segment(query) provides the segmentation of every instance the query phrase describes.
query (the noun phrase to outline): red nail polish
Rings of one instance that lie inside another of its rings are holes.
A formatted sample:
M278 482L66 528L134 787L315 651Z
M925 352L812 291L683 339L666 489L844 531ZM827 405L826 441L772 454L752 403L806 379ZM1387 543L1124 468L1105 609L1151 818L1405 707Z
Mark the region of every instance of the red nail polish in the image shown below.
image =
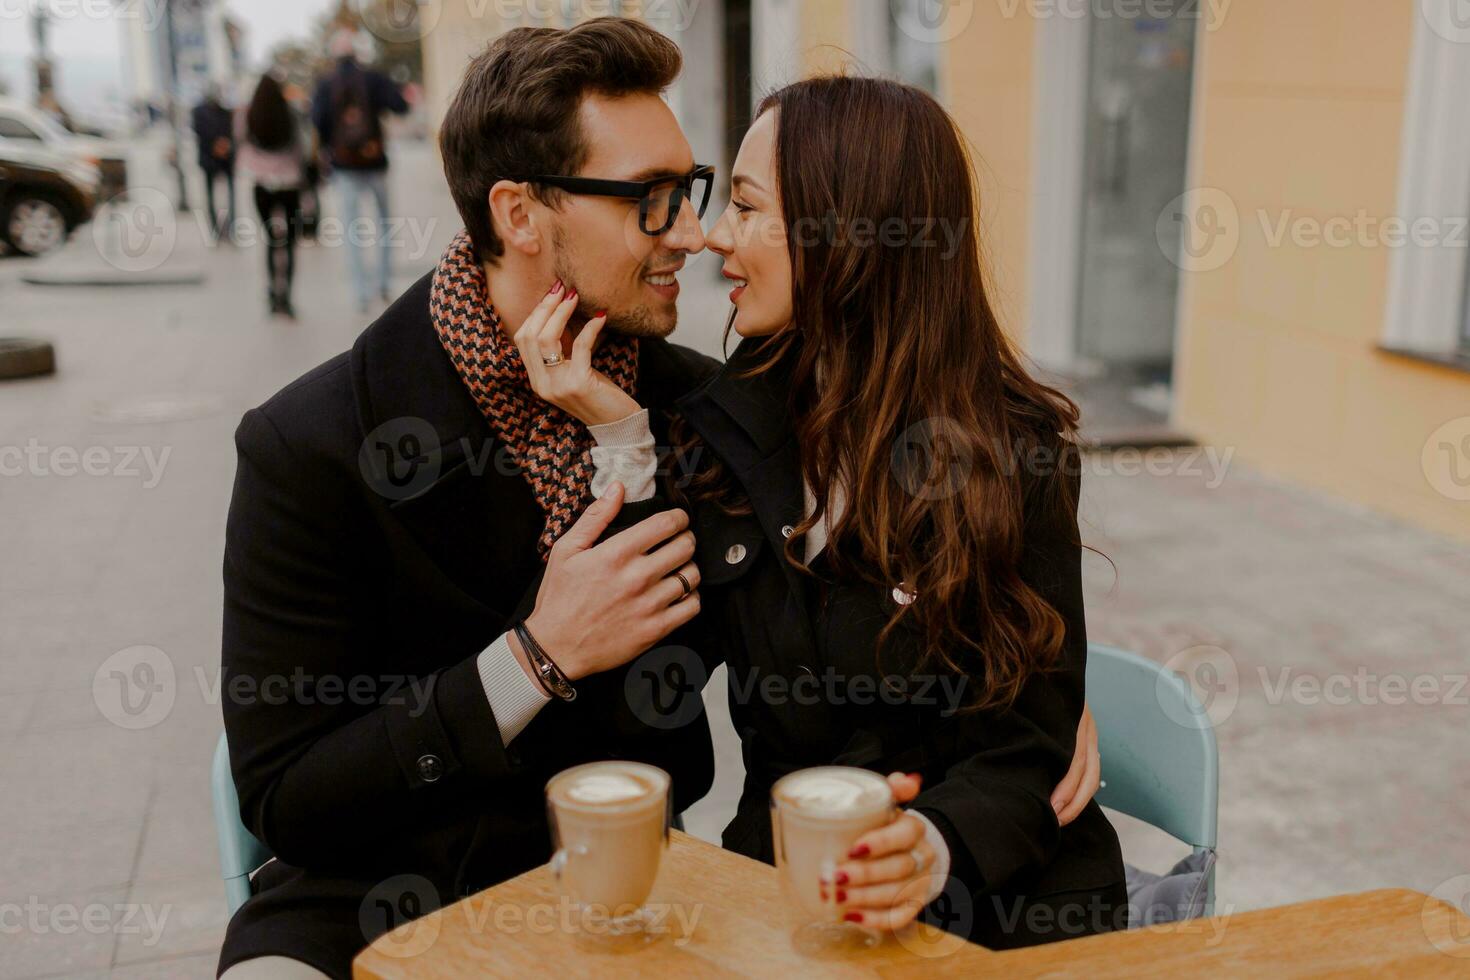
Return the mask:
M861 912L850 911L844 914L844 921L856 923L863 923L863 916Z
M555 293L561 290L563 285L561 280L557 279L552 285L548 291L548 295Z
M835 876L834 880L836 885L844 885L849 883L849 875L843 871L838 871Z
M606 310L598 310L593 315L593 319L606 316Z
M577 296L577 290L573 289L568 292L565 298L568 299L575 299Z
M849 853L848 857L855 859L861 858L867 856L870 850L868 844L862 844L853 848Z
M836 891L836 901L839 903L846 903L847 894L845 889L839 888Z

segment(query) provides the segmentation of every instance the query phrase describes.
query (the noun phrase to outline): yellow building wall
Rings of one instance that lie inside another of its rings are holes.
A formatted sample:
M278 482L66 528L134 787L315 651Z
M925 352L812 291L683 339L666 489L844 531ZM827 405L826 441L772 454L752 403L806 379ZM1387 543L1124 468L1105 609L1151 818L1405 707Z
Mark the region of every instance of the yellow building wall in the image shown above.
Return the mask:
M1232 258L1218 269L1185 275L1176 369L1176 424L1204 442L1235 447L1239 461L1456 536L1470 538L1470 504L1449 499L1431 486L1420 463L1425 442L1443 423L1470 413L1470 374L1388 355L1374 349L1382 334L1391 248L1373 239L1343 247L1272 244L1272 232L1284 218L1391 217L1396 207L1401 133L1417 0L1235 0L1221 26L1204 37L1196 104L1197 149L1189 185L1223 190L1239 214L1239 240Z
M991 300L1001 324L1024 346L1026 317L1027 255L1029 244L1029 199L1032 177L1032 113L1034 20L1006 4L976 3L966 28L943 46L940 73L941 99L958 124L967 141L975 165L980 206L979 234Z

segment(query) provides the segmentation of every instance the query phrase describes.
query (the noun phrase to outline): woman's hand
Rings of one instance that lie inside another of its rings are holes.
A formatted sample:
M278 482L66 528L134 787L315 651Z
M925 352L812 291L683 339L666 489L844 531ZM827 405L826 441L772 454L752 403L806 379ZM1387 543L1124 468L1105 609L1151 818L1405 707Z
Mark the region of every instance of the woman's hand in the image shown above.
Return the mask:
M577 306L576 290L566 292L559 279L512 336L525 364L532 389L542 399L564 410L589 426L615 422L638 412L642 407L604 374L591 366L591 358L599 335L606 323L606 315L601 311L586 323L571 346L570 356L564 356L562 338L566 326ZM546 365L545 358L564 358L558 363Z
M1068 771L1051 795L1051 803L1057 814L1059 826L1065 826L1074 820L1092 799L1100 785L1100 755L1098 747L1097 729L1086 703L1078 727L1074 757Z
M914 814L901 812L891 823L861 836L855 841L846 861L835 869L833 881L822 883L823 897L848 905L845 919L879 931L896 931L914 920L927 903L936 855L927 838L924 823ZM909 802L917 795L921 778L915 774L893 773L888 778L897 803Z

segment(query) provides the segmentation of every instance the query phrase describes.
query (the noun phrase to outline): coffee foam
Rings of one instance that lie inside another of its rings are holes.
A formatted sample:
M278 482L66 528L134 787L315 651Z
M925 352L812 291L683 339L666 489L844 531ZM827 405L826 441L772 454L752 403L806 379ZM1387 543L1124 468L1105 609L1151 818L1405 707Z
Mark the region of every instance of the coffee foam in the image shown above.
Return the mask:
M651 793L651 787L627 773L602 771L589 773L574 781L566 790L567 797L577 802L599 804L622 802L643 797Z
M879 782L860 774L831 769L819 769L808 772L795 774L783 780L779 792L780 797L799 809L838 813L866 810L887 804L891 799L891 791L885 781Z

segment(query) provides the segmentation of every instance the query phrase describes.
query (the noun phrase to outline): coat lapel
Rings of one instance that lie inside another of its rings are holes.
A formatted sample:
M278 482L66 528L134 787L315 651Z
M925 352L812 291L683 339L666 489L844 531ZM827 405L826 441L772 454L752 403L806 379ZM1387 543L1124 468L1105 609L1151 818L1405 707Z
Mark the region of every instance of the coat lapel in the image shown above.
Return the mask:
M493 433L439 343L428 314L430 275L425 275L356 341L351 356L360 425L365 436L360 463L364 476L386 500L390 514L404 526L440 571L475 603L506 617L516 610L525 588L541 571L536 546L545 518L527 483Z

